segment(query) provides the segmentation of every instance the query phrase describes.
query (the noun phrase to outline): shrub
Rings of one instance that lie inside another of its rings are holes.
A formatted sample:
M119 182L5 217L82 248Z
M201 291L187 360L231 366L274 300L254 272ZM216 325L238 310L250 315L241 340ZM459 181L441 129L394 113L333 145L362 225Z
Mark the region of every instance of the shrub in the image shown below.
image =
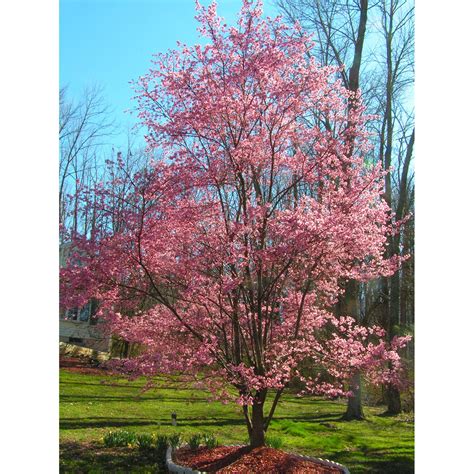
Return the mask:
M266 445L275 449L279 449L282 448L283 444L283 442L282 438L279 437L269 436L270 437L266 437L265 441Z
M206 446L207 448L212 449L218 446L218 444L219 444L217 439L214 435L205 433L202 437L203 442Z
M135 433L128 432L123 430L116 431L110 431L104 436L103 441L106 447L121 447L130 446L136 443L137 438Z
M202 439L203 438L201 434L196 434L192 436L189 439L188 443L191 449L194 450L198 449L201 443Z

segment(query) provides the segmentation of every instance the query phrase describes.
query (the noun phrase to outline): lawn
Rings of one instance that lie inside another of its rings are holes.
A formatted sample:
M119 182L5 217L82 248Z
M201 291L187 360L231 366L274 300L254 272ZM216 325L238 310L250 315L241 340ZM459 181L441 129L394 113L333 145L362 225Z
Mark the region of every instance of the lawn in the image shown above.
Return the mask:
M162 381L160 387L142 393L143 381L130 382L124 379L108 376L75 373L62 369L60 375L60 418L61 472L155 472L160 469L160 463L149 455L143 455L133 448L103 448L100 440L108 431L119 429L142 433L170 434L179 432L185 439L195 433L214 433L222 444L236 444L246 442L246 431L239 407L208 401L208 394L204 391L190 388L178 383ZM339 420L345 408L344 402L333 402L315 398L299 398L288 394L283 396L267 435L283 439L283 449L304 454L331 459L347 466L352 474L363 473L414 473L414 432L413 417L409 414L392 417L382 417L383 408L366 408L367 421L344 422ZM171 412L177 412L178 426L171 426Z

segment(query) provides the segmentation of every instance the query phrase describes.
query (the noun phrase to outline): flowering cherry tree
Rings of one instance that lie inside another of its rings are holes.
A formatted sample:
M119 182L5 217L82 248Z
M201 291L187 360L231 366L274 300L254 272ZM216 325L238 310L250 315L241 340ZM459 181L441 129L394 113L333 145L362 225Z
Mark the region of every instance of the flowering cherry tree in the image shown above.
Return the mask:
M297 28L285 26L280 19L263 19L261 4L244 0L236 27L228 26L217 16L215 3L207 8L196 5L200 33L209 40L205 46L184 47L156 56L150 71L136 82L139 118L149 131L146 137L150 153L161 156L147 170L129 177L128 194L120 196L124 205L113 208L115 222L122 224L112 230L106 218L99 220L94 236L73 236L75 252L61 276L63 306L79 306L92 297L101 302L100 314L114 333L144 348L138 357L115 363L130 374L151 376L161 373L205 374L210 389L222 400L233 400L242 406L252 446L261 446L283 390L294 378L302 380L306 392L332 396L347 395L347 382L355 371L361 371L374 382L400 383L398 349L407 343L403 337L386 344L380 327L362 328L349 317L335 318L330 310L342 293L338 283L345 279L367 280L382 275L390 275L398 268L402 257L383 258L388 234L398 231L390 223L391 211L382 198L384 172L363 159L369 147L361 98L345 89L334 77L335 69L318 65L307 53L312 41ZM112 212L108 204L116 201L117 180L94 189L94 198L105 217ZM321 368L308 375L301 367Z

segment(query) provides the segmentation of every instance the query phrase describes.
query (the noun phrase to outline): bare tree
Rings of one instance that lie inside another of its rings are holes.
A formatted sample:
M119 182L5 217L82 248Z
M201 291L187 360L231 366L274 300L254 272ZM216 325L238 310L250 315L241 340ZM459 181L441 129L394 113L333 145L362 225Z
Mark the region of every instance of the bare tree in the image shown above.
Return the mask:
M407 0L389 0L379 2L378 7L380 14L380 29L384 42L384 52L382 56L385 72L380 95L380 102L383 106L383 114L379 145L380 159L387 171L398 164L398 172L387 173L385 183L385 198L388 204L396 209L395 216L401 218L408 209L409 177L415 136L411 118L411 111L407 112L403 101L405 90L413 81L413 45L414 41L413 22L414 9ZM382 291L387 296L384 301L385 326L388 338L392 337L400 320L400 271L392 277L382 279ZM399 389L390 385L386 389L387 413L398 414L402 410ZM389 242L388 252L400 251L400 236L392 236ZM398 163L393 162L397 149L394 144L399 137ZM399 188L394 190L394 184Z
M340 68L340 76L346 88L353 92L357 92L360 87L361 70L368 15L368 0L364 0L354 3L338 1L284 0L278 0L278 5L286 14L290 21L298 21L315 33L318 40L316 48L314 53L323 64L336 65ZM346 292L337 307L338 314L348 314L360 322L359 284L355 281L350 281L344 284ZM361 375L357 372L351 381L351 390L352 394L349 398L346 412L344 418L348 420L364 418L361 400ZM346 64L351 64L348 72L346 68Z
M81 98L76 102L68 99L66 88L61 89L59 98L60 108L59 140L60 144L59 187L60 223L65 230L64 235L71 233L83 235L92 239L98 225L108 225L113 233L119 229L120 223L117 217L126 204L126 198L135 173L147 167L149 158L142 147L138 146L131 131L127 130L127 142L123 151L114 149L112 143L118 129L111 117L111 110L107 105L101 88L94 87L85 90ZM113 213L105 215L101 210L103 206L98 203L98 193L94 192L102 182L107 182L114 178L117 182L113 202L108 208L117 210Z
M110 109L105 103L102 88L94 87L85 90L79 101L75 102L67 98L67 88L60 89L59 102L59 139L60 151L59 174L59 216L60 224L64 225L70 203L67 197L68 191L72 195L77 195L78 186L85 183L85 178L94 164L98 147L103 144L106 138L110 137L114 129L113 123L110 117ZM78 201L72 203L73 210L72 217L72 227L77 231L78 211Z

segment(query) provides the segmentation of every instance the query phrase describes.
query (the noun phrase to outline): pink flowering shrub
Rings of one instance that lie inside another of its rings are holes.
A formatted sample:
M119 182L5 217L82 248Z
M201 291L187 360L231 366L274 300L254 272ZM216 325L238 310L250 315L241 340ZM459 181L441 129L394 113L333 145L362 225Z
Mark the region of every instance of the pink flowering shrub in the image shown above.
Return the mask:
M72 236L76 254L61 276L62 305L74 307L93 297L101 302L100 313L111 331L128 341L141 344L145 350L134 359L114 362L117 369L133 375L165 373L206 374L203 379L218 398L242 404L252 446L261 445L280 395L291 379L299 376L309 392L332 396L348 394L343 387L355 369L361 371L374 382L400 383L398 350L408 338L394 339L391 344L384 343L382 329L360 327L350 318L336 319L329 310L341 294L340 279L364 280L394 273L403 257L384 258L387 236L397 230L390 224L391 211L382 198L384 173L379 165L369 165L364 158L369 147L365 113L359 96L349 93L334 76L334 68L322 67L306 55L312 39L276 19L262 19L261 4L245 0L236 27L228 26L216 15L216 5L196 8L201 34L209 40L205 46L180 46L177 50L157 55L149 72L136 82L138 116L148 131L146 138L150 153L164 157L153 162L149 170L128 177L128 193L117 195L118 181L110 182L83 194L85 204L93 195L100 208L95 234L87 237ZM324 370L331 380L305 376L297 368L308 361ZM263 408L270 388L277 391L268 415L264 416ZM110 226L110 215L121 225Z

